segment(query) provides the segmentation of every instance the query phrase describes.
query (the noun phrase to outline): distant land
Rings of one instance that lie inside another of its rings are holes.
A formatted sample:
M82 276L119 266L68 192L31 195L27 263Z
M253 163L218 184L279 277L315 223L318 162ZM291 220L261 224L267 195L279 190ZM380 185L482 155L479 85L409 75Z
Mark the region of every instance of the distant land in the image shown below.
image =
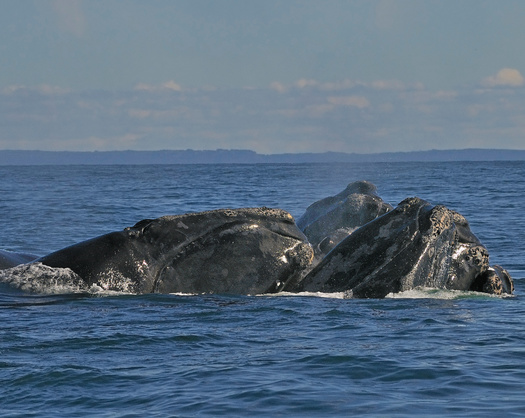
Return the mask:
M212 164L231 163L245 164L268 163L327 163L346 162L350 163L367 162L436 162L459 161L525 161L525 150L481 149L437 150L406 152L394 152L366 154L331 152L317 153L260 154L249 150L227 150L223 149L203 151L187 150L135 151L103 151L88 152L52 151L0 150L0 165L113 165L158 164Z

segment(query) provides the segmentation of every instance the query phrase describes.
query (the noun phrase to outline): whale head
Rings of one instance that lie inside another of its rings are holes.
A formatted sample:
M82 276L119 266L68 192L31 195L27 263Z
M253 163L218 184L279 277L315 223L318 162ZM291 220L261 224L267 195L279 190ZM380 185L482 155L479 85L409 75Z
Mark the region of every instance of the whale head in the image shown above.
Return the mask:
M218 293L255 294L280 290L289 280L297 280L298 276L312 260L313 252L305 237L297 227L291 215L283 210L264 208L226 209L142 220L133 226L74 245L36 260L51 267L68 267L81 277L88 285L96 285L108 289L120 290L124 287L136 293Z

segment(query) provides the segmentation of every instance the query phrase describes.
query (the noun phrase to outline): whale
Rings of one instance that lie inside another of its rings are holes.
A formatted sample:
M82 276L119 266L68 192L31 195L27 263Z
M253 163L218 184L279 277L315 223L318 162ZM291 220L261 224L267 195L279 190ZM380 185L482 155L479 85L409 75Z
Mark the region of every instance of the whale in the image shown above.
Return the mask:
M404 200L393 210L360 227L341 242L293 288L284 289L296 292L345 292L349 298L383 298L389 294L401 292L421 287L456 290L471 290L499 294L511 294L513 290L512 280L508 272L499 266L490 267L488 251L472 232L466 219L460 214L441 205L434 206L422 199L415 197Z
M121 231L112 232L62 249L37 259L33 263L53 268L70 270L82 280L86 287L95 286L103 289L136 293L182 293L197 294L210 293L233 294L257 294L277 292L293 281L300 281L302 273L312 261L313 251L303 233L298 229L292 216L284 210L264 208L223 209L143 220Z
M313 247L317 262L321 259L340 242L359 227L392 210L392 206L384 201L378 196L376 186L368 181L357 181L350 184L342 191L336 195L327 197L312 203L297 221L297 225L304 233Z
M122 230L108 233L40 257L0 250L0 282L21 290L38 293L45 289L72 289L73 293L100 289L138 294L149 293L218 294L252 295L285 292L291 293L312 292L343 292L347 298L383 298L388 295L422 287L487 293L498 295L512 294L514 289L510 273L499 265L490 265L488 251L470 229L468 221L460 214L442 205L434 205L417 197L405 199L395 209L377 196L375 186L368 181L350 183L343 192L311 204L296 224L291 214L281 209L262 208L223 209L146 219Z

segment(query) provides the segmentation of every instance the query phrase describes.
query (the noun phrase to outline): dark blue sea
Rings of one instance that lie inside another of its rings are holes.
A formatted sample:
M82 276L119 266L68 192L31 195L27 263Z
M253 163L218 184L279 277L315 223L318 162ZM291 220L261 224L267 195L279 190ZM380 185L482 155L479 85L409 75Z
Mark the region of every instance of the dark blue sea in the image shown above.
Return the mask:
M77 294L48 289L41 294L26 294L4 287L0 288L0 416L12 417L271 416L521 416L525 414L525 193L525 162L453 162L449 163L395 163L265 165L52 166L0 166L0 248L41 255L102 234L132 226L141 219L213 209L263 206L283 208L298 218L315 200L338 193L355 180L368 180L377 185L379 195L394 206L406 197L417 196L436 204L442 204L463 214L490 254L490 262L507 268L515 280L516 296L503 298L470 292L418 290L379 300L345 300L336 294L319 296L137 295L111 293Z

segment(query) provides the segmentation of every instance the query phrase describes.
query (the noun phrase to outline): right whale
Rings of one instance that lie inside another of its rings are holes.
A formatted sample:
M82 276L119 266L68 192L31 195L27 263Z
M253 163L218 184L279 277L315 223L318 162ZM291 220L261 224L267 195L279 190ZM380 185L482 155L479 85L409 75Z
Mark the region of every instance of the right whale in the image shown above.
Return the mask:
M295 224L293 217L284 210L263 208L223 209L143 220L131 227L109 233L65 248L37 259L34 263L57 269L68 269L65 278L69 282L84 288L96 286L106 290L140 293L195 293L250 294L277 293L288 281L298 281L311 261L313 252L305 237ZM8 278L25 271L23 266L13 271L6 270L4 273ZM49 270L40 268L36 281L44 280Z
M428 202L417 197L406 199L399 204L397 208L366 224L351 234L338 245L299 283L292 289L283 289L296 292L304 291L323 292L348 292L349 296L357 298L382 298L391 293L396 293L419 287L426 287L456 290L473 290L496 294L511 294L513 290L512 280L508 272L499 266L490 267L488 252L472 232L466 219L460 214L440 205L434 207Z
M361 226L394 209L391 205L383 201L377 194L377 187L369 181L356 181L351 183L341 192L334 196L330 196L315 202L308 207L305 212L297 221L297 225L307 237L314 250L316 264L332 249L341 241Z

